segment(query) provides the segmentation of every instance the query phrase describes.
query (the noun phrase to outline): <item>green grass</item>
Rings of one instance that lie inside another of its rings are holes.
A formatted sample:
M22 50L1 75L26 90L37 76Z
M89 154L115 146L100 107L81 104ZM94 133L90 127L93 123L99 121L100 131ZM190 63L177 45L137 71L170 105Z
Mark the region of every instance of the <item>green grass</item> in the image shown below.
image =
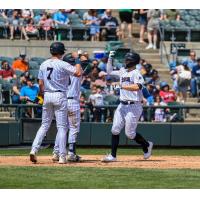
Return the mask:
M67 189L72 188L98 188L125 188L130 189L139 188L200 188L200 170L178 170L174 169L166 170L134 169L129 169L119 168L115 169L105 168L107 169L100 168L58 167L0 167L0 188L58 188L56 189L63 188Z
M200 150L198 149L161 149L155 148L153 151L153 155L168 155L187 156L200 156ZM92 155L103 155L110 152L110 148L78 148L77 151L78 154L83 155L87 155L85 154ZM0 149L0 157L1 155L10 156L19 156L28 155L30 151L30 149ZM142 150L139 148L133 148L135 149L127 148L119 148L118 153L120 155L140 155L142 154ZM49 149L42 149L39 153L39 155L51 155L52 153L52 148L47 148Z

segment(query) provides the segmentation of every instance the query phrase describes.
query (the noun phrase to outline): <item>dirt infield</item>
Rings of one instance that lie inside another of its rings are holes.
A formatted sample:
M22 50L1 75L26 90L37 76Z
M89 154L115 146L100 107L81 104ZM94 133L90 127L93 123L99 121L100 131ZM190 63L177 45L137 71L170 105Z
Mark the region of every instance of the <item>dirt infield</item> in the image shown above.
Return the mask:
M61 165L57 163L53 163L51 159L51 156L38 156L38 162L37 164L33 164L29 161L29 157L25 156L0 156L0 166L33 166L37 167L44 166L52 166L66 167L70 166L79 167L98 167L102 168L109 167L118 168L116 167L131 168L144 168L161 169L178 168L182 169L185 168L196 169L200 169L200 156L152 156L150 160L145 160L140 156L118 156L118 160L117 162L109 163L103 163L101 162L102 156L98 155L85 155L83 156L82 157L82 161L78 163L69 163L62 165Z

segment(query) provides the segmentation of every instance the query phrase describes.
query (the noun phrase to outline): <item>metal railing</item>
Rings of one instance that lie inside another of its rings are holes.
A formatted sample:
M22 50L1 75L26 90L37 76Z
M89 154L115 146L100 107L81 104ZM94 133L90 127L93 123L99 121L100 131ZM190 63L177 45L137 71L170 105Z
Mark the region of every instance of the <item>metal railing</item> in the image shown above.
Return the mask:
M31 105L23 104L1 104L0 107L0 113L5 112L10 113L10 118L17 121L20 121L21 119L28 118L35 119L33 118L41 119L42 113L42 107L41 105L29 104ZM143 115L145 115L145 119L143 120L146 122L153 122L154 120L154 114L156 109L161 109L165 110L167 109L171 111L169 113L172 117L172 115L176 114L176 120L172 120L171 122L182 122L186 119L190 109L198 109L200 112L200 105L196 104L198 105L177 105L157 106L143 106ZM101 119L100 117L100 122L106 122L108 117L109 118L110 118L112 122L114 112L117 107L117 105L92 106L92 107L87 105L80 107L85 109L84 112L85 119L81 121L90 122L94 121L94 113L96 109L97 109L101 110L102 114ZM24 115L27 110L28 109L32 109L32 112L35 112L35 117L28 117ZM3 120L3 118L0 119Z

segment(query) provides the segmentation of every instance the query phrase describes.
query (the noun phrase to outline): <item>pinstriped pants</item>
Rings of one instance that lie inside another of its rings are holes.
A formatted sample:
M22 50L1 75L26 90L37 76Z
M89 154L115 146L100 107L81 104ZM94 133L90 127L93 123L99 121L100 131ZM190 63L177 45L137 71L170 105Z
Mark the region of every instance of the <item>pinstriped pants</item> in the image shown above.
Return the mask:
M117 135L120 134L120 133L124 126L125 126L125 132L126 136L130 139L134 139L136 134L136 130L138 121L142 113L142 105L139 101L138 103L128 105L124 105L120 103L117 108L114 115L114 118L111 132L112 132L113 135Z
M69 132L68 143L76 143L77 139L77 134L79 133L80 129L80 105L79 100L72 99L68 99L67 109L68 123L67 127L69 127ZM55 143L54 150L53 149L54 154L58 154L59 152L58 144L59 138L56 137Z
M66 93L57 92L53 93L45 92L44 99L43 109L42 118L42 122L41 126L38 131L32 145L32 150L37 153L39 150L42 142L51 124L53 118L55 113L56 121L58 142L60 156L66 156L66 142L67 122L67 115L66 117L67 109L67 100Z

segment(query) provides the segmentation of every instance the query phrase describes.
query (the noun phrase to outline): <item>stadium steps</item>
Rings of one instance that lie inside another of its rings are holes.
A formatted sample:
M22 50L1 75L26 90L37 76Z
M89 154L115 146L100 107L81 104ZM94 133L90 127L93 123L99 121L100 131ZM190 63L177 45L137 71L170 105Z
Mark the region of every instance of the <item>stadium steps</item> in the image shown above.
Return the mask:
M10 117L10 112L6 112L2 111L4 112L0 112L0 118L6 118Z
M190 117L192 118L187 118L183 121L186 122L200 122L200 118L194 118Z

